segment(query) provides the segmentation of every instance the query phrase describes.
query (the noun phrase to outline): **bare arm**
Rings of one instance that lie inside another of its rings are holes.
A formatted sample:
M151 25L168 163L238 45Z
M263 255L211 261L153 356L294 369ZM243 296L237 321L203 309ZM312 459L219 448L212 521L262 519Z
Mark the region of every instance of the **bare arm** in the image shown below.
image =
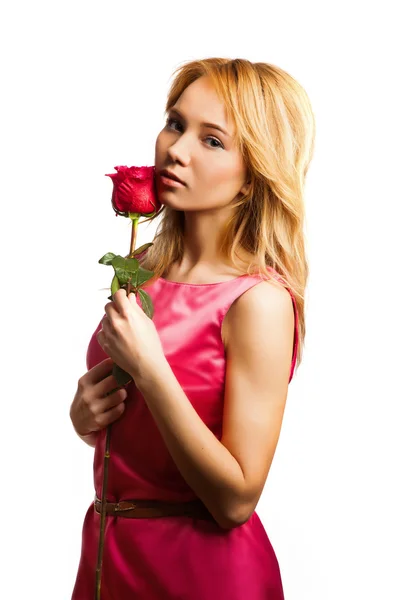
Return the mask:
M290 297L286 290L273 288L268 282L264 282L242 295L232 308L227 334L227 364L222 438L220 442L202 420L188 399L167 361L141 377L135 376L135 383L142 394L175 463L185 480L203 502L222 528L230 529L246 522L254 510L266 480L279 436L287 393L293 343L293 310Z
M167 361L164 365L158 365L153 375L135 379L136 386L142 394L175 463L188 484L203 502L220 526L226 530L238 525L230 509L237 504L237 499L243 486L243 474L239 464L226 447L225 448L202 420L190 402Z

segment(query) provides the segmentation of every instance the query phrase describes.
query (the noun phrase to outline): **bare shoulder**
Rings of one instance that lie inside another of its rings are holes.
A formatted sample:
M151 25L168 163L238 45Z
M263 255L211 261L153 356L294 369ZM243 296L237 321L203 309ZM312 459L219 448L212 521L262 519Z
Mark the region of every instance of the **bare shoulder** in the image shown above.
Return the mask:
M292 299L288 290L280 283L272 279L267 281L262 281L240 295L232 304L223 319L221 333L225 348L227 350L230 338L245 334L247 328L258 323L260 327L269 327L273 325L280 328L283 334L294 331L294 315Z

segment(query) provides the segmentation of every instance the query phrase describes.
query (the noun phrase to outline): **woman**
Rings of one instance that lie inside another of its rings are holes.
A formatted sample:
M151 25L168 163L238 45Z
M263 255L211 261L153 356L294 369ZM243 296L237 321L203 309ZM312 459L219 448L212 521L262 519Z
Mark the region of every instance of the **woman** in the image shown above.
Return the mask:
M142 266L155 272L146 286L154 305L153 321L146 316L133 296L119 289L93 335L87 351L87 372L80 380L70 413L76 432L94 448L94 481L97 500L89 506L83 525L82 551L72 600L94 599L106 425L113 423L107 494L107 511L101 587L102 599L187 600L279 600L284 597L279 565L271 543L255 510L271 466L281 427L288 387L301 357L305 333L304 298L308 269L304 247L304 182L314 147L314 118L306 92L289 74L270 64L214 58L186 63L177 70L168 96L166 124L157 138L155 153L156 190L162 206L160 226L152 245L140 258ZM131 374L134 381L124 389L104 398L117 384L110 373L113 360ZM118 331L114 320L125 314Z

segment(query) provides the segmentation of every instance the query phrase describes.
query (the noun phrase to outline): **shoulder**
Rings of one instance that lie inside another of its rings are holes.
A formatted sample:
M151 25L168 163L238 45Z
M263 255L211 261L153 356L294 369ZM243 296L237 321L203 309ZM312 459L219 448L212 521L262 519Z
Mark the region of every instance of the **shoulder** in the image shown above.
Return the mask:
M293 334L295 314L294 315L292 298L287 288L277 281L270 279L258 283L239 296L231 305L224 319L222 331L224 344L228 348L229 342L251 336L253 330L262 330L264 334L268 331L280 332L284 337L285 333L289 335Z

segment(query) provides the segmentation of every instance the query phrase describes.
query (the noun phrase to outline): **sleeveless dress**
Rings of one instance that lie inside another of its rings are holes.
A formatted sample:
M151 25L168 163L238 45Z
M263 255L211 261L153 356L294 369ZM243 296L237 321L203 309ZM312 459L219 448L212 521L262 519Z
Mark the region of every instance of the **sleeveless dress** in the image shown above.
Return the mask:
M283 600L284 596L279 566L274 550L255 510L247 522L230 530L220 528L217 523L186 516L171 516L133 519L106 515L101 587L102 600ZM151 297L154 305L153 321L160 337L165 355L183 390L201 418L217 438L221 441L225 371L225 351L221 336L222 321L232 303L243 293L264 280L265 276L246 274L227 281L210 284L194 284L173 282L160 277L145 288ZM132 381L127 387L126 407L122 417L113 423L111 438L108 484L106 497L109 502L133 499L154 499L175 502L189 501L198 498L175 465L143 397ZM95 574L100 524L100 515L96 513L92 501L83 522L81 555L71 600L95 600ZM101 497L106 428L98 436L94 454L94 486L97 497ZM86 360L88 370L107 357L95 337L101 326L100 321L89 343ZM291 296L295 315L293 353L289 384L292 378L296 362L298 342L298 316L294 294L286 287ZM137 303L141 306L140 297L136 296Z

